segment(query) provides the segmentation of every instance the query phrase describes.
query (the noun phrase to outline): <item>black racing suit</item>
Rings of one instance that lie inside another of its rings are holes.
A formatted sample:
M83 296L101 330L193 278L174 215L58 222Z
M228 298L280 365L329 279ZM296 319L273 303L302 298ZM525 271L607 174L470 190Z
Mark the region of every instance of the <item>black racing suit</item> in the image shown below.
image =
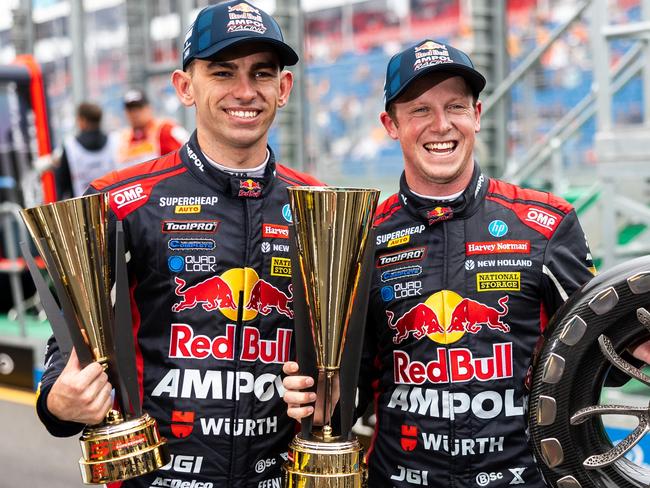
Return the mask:
M372 385L376 399L377 428L369 454L369 486L376 487L444 486L457 488L522 486L534 488L545 487L527 444L525 407L527 390L524 384L533 349L548 320L569 295L592 277L593 266L586 239L571 205L548 193L528 190L483 176L477 164L469 187L453 202L435 202L413 195L402 176L399 193L382 203L377 214L377 252L370 298L370 318L366 335L369 360L365 364L360 386Z
M203 157L194 134L188 143L175 152L152 161L109 174L91 185L92 191L111 192L111 230L116 217L124 221L126 247L131 256L128 263L138 375L143 409L156 419L174 457L170 467L123 483L124 487L184 486L195 488L238 487L280 487L281 465L296 424L287 417L280 374L283 363L292 357L293 314L291 300L288 225L291 219L286 188L293 185L320 184L314 179L276 164L272 151L263 178L253 178L227 174L214 168ZM62 436L78 433L82 425L59 421L46 410L47 395L64 365L55 342L51 338L37 406L41 418L51 434ZM243 313L241 323L237 320L240 307Z

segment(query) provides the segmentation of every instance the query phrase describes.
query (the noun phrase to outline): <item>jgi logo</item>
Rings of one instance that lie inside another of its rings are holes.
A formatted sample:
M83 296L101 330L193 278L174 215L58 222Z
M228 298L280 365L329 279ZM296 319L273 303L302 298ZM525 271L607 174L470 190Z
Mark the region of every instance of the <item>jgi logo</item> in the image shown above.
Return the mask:
M391 476L391 480L400 481L405 481L406 483L424 486L428 486L428 471L406 468L398 464L398 473Z
M175 455L171 454L172 459L170 463L160 468L162 470L172 470L181 473L200 473L203 460L203 456Z

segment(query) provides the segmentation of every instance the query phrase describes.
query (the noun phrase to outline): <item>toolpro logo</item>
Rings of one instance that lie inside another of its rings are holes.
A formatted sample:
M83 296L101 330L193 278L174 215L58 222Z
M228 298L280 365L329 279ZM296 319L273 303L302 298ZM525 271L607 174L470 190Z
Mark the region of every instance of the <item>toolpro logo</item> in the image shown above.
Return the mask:
M293 311L291 307L292 297L292 286L288 285L288 294L284 292L259 276L256 271L251 268L232 268L219 275L213 276L193 285L188 286L185 280L177 276L174 278L176 285L174 292L181 299L171 307L173 312L179 312L200 306L206 311L219 311L230 320L237 321L237 311L240 299L244 300L243 321L253 320L258 313L265 316L274 311L288 318L293 319Z
M418 340L427 337L436 343L445 344L451 344L461 339L465 333L476 334L485 327L504 333L510 332L510 326L503 320L508 312L507 304L509 297L505 294L498 302L500 309L488 305L468 298L464 298L451 290L442 290L431 295L425 302L417 304L396 319L394 312L387 309L386 313L389 327L396 332L392 342L399 344L410 336Z
M379 268L406 262L422 260L426 253L426 247L419 247L417 248L412 248L404 250L392 252L380 255L377 260L376 266Z
M164 220L162 223L162 233L215 233L218 227L219 223L218 221L210 220Z

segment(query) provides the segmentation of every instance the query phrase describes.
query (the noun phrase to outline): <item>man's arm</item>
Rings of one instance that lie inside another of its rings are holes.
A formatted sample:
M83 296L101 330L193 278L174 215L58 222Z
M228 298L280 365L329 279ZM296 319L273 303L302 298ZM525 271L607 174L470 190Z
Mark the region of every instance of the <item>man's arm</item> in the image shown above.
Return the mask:
M67 437L79 433L86 424L96 424L100 422L111 407L111 387L106 374L99 363L93 362L84 368L80 365L75 351L73 350L67 363L63 360L54 336L49 339L45 359L46 369L41 380L38 390L36 408L38 416L50 433L57 437Z
M591 254L585 234L578 220L575 210L571 210L561 222L548 243L543 262L542 299L548 317L551 317L576 290L593 278L595 271Z

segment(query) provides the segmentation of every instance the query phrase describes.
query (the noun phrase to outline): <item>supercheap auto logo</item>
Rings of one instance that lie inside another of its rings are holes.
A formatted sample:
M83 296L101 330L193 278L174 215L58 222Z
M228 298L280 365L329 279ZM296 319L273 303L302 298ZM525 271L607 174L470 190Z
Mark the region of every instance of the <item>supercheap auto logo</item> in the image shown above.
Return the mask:
M386 310L388 326L396 332L392 342L399 344L410 336L416 339L427 337L434 342L442 344L451 344L461 339L465 333L477 334L484 327L506 333L510 332L510 326L503 320L508 312L508 295L504 296L498 300L499 308L493 307L478 301L463 297L451 290L442 290L430 296L423 302L417 304L402 315L396 318L394 312Z
M293 318L291 285L288 286L288 293L284 292L259 276L253 268L232 268L219 275L215 275L193 285L188 285L186 281L176 275L174 279L176 286L174 292L181 299L171 307L173 312L179 312L200 306L206 311L219 311L230 320L236 321L240 300L244 300L242 321L248 321L253 319L259 314L268 315L273 311L289 318Z

